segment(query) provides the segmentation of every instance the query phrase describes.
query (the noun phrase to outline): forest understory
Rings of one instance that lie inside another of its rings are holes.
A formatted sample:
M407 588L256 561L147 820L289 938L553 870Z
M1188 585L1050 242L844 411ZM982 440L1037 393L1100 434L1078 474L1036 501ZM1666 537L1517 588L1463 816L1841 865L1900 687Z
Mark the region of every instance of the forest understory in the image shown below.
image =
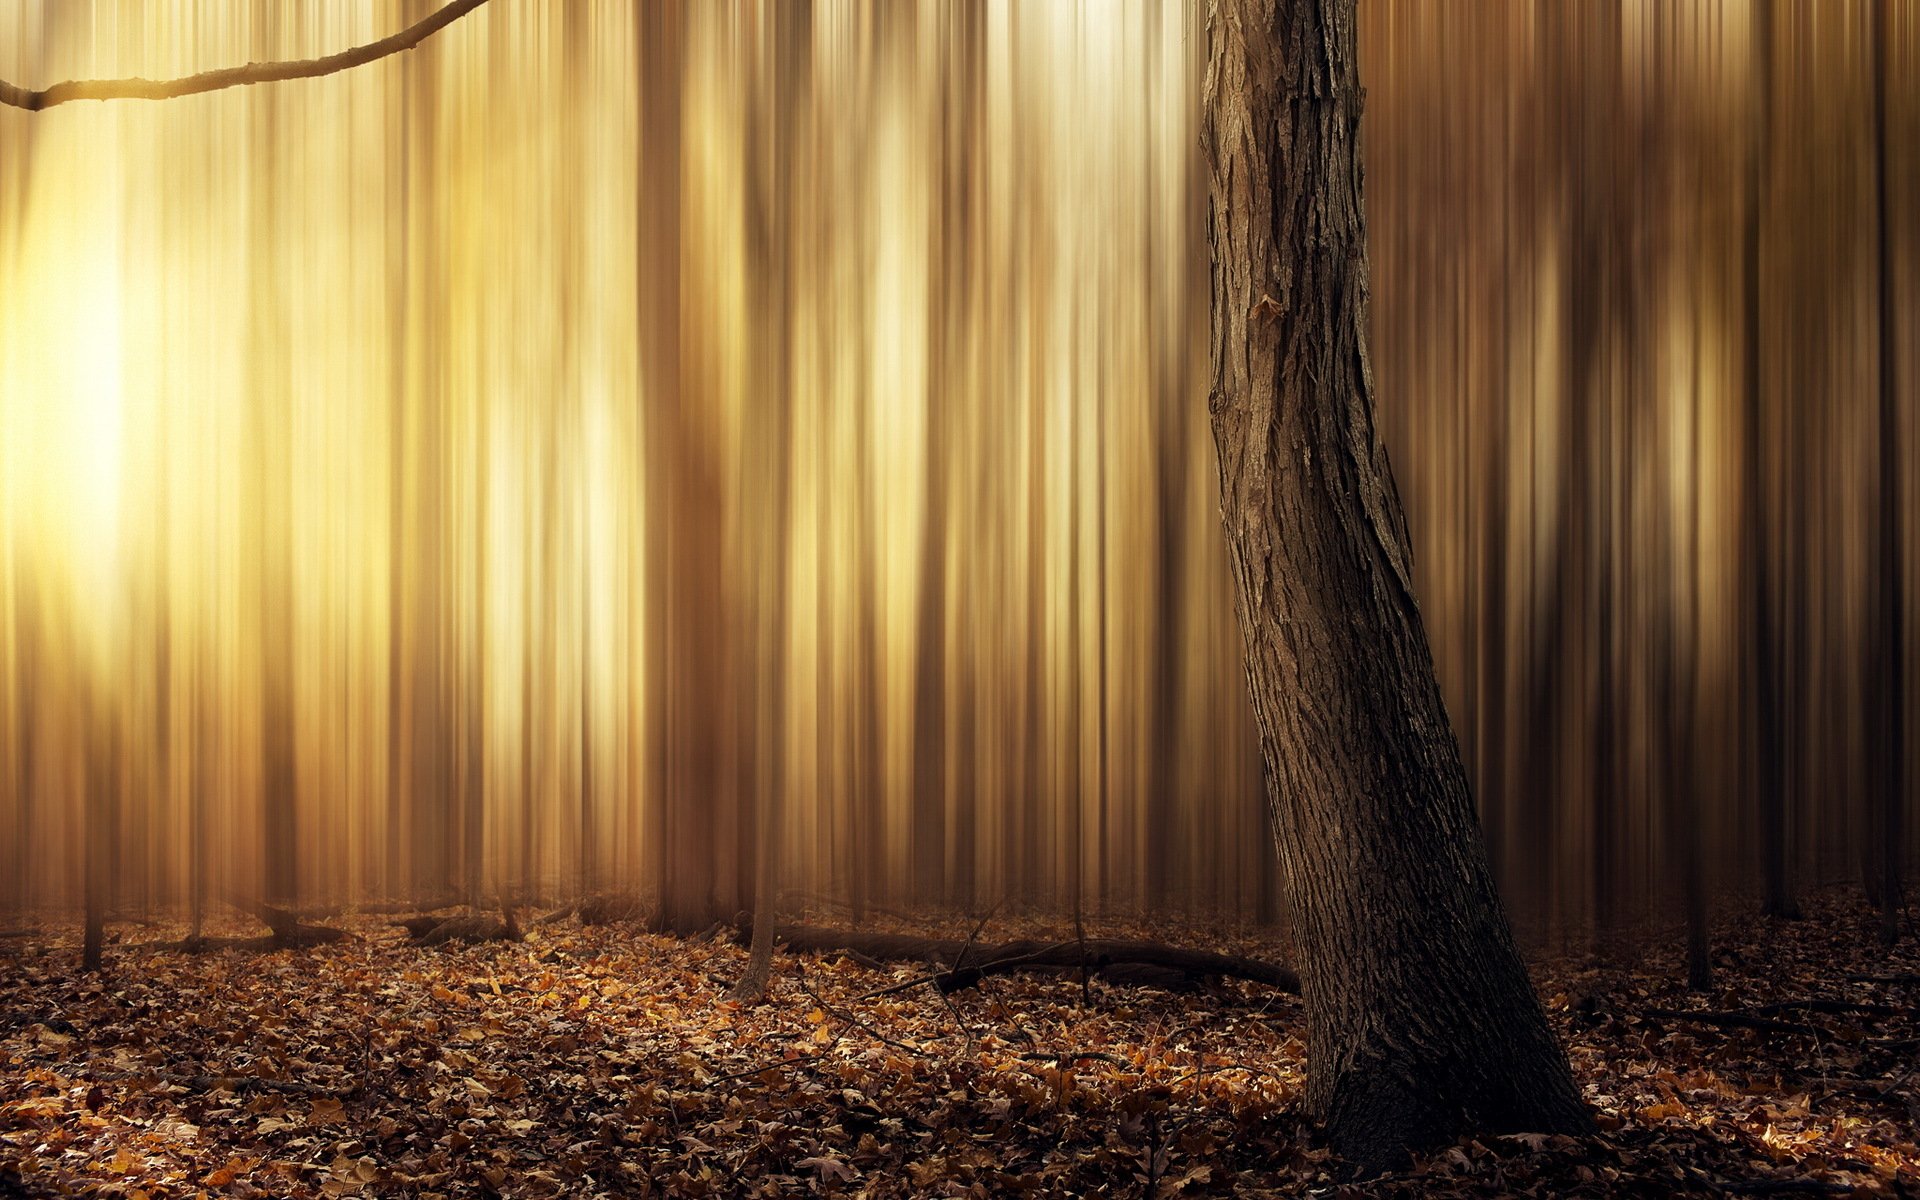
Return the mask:
M1353 1182L1302 1114L1304 1051L1299 998L1266 983L1218 979L1183 988L1084 979L1078 969L988 976L945 992L928 979L932 966L833 953L779 954L767 1002L745 1007L726 998L747 957L726 930L689 940L649 934L636 922L525 921L524 940L416 945L393 913L325 917L352 938L295 950L180 949L185 926L120 922L110 927L104 972L83 976L78 926L8 931L0 941L0 1195L199 1196L1263 1196L1920 1195L1920 957L1911 938L1889 953L1875 943L1876 915L1852 892L1812 894L1802 921L1764 921L1732 907L1716 934L1712 991L1686 991L1677 934L1608 965L1590 958L1535 959L1535 979L1603 1132L1589 1139L1527 1135L1468 1140L1382 1178ZM986 944L1027 937L1079 944L1072 927L998 912L986 920L879 917L865 926ZM1135 937L1271 960L1285 957L1260 931L1089 920L1087 937ZM259 923L235 912L216 933L258 938ZM846 913L814 912L809 920L846 925Z

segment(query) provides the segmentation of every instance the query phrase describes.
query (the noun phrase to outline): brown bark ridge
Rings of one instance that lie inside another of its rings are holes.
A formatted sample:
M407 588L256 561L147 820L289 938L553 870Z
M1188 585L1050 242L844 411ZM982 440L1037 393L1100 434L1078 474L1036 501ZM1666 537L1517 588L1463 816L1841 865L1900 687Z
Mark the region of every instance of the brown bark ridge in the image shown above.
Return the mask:
M1205 146L1210 169L1212 383L1209 402L1220 465L1222 502L1250 686L1268 775L1270 808L1294 914L1309 1027L1309 1105L1340 1154L1365 1169L1383 1169L1468 1132L1587 1131L1591 1123L1531 986L1489 873L1459 752L1443 705L1412 584L1408 533L1374 417L1373 383L1367 354L1368 270L1357 137L1362 98L1355 65L1354 0L1209 0Z
M36 91L0 80L0 104L38 112L71 101L125 99L162 100L266 82L276 82L317 77L356 67L412 48L483 4L488 0L453 0L404 30L374 42L315 59L249 63L167 80L134 78L64 81Z

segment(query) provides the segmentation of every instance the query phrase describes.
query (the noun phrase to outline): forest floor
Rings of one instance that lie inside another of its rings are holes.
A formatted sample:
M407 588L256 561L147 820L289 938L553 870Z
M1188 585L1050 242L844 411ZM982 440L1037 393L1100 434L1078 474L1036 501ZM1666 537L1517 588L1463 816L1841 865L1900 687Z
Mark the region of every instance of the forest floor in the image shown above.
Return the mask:
M769 1002L746 1009L724 998L746 955L727 941L683 941L569 920L532 930L526 943L417 948L380 916L340 918L358 939L300 951L187 953L157 947L181 929L116 925L103 975L81 977L77 928L0 941L0 1195L217 1196L1331 1196L1920 1195L1920 957L1911 935L1894 954L1876 947L1871 914L1853 895L1814 895L1806 921L1731 920L1718 932L1714 991L1687 993L1672 938L1629 967L1571 959L1537 962L1537 982L1604 1132L1588 1139L1526 1135L1468 1140L1386 1178L1350 1183L1300 1114L1304 1063L1299 1000L1257 983L1221 983L1183 992L1052 977L998 977L945 997L929 986L872 994L923 972L826 956L779 956ZM1096 931L1275 957L1253 935L1101 920ZM983 937L1055 934L1032 920L1001 916ZM914 928L964 938L971 923L958 917ZM1712 1023L1658 1015L1667 1009L1735 1014Z

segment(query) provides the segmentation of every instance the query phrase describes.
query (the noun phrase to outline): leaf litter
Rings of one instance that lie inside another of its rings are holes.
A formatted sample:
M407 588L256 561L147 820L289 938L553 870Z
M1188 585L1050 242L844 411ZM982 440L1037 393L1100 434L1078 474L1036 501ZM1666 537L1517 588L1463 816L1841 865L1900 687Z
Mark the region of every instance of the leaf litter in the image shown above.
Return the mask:
M1677 934L1654 930L1645 958L1631 966L1573 957L1536 963L1536 981L1602 1130L1590 1139L1526 1134L1468 1139L1376 1180L1352 1180L1305 1119L1305 1032L1298 998L1255 983L1226 982L1180 991L1081 982L1074 974L995 977L949 995L911 984L927 967L863 963L848 955L779 955L767 1004L745 1008L724 998L746 955L730 941L657 937L630 923L533 927L523 942L419 947L379 916L339 918L354 940L271 952L182 953L164 925L113 945L101 976L79 975L79 931L59 928L0 946L0 1195L141 1197L786 1196L1323 1196L1920 1195L1920 954L1875 946L1871 911L1839 891L1812 896L1803 922L1729 921L1716 944L1715 989L1698 997L1682 987ZM1114 920L1101 931L1282 958L1253 932ZM890 917L901 930L950 935L974 922ZM1000 917L1008 936L1059 936L1037 918Z

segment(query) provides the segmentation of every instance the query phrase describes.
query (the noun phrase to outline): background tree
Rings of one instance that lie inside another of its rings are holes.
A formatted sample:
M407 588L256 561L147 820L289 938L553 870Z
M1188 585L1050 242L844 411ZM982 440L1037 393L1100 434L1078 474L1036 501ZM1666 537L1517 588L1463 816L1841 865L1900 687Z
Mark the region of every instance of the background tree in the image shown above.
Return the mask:
M1875 0L1873 47L1874 168L1879 260L1876 277L1878 368L1879 497L1876 594L1881 642L1877 665L1875 790L1878 861L1869 865L1868 876L1878 876L1882 944L1891 946L1898 938L1901 915L1902 864L1905 848L1904 811L1908 789L1905 701L1905 564L1900 472L1903 446L1899 403L1894 278L1895 253L1890 226L1894 214L1888 164L1888 112L1887 79L1892 49L1887 0Z

